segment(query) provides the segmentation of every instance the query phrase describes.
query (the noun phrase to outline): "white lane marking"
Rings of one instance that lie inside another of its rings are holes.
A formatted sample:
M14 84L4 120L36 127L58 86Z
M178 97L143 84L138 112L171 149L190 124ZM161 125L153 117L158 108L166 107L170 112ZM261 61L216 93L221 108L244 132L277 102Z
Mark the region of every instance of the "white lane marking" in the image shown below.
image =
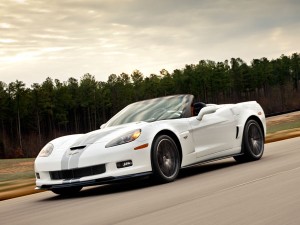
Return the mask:
M253 183L263 180L276 176L290 172L300 169L300 167L296 167L296 168L291 169L279 172L269 175L262 177L249 181L233 186L223 189L220 190L215 192L216 193L225 191L239 187L247 185Z

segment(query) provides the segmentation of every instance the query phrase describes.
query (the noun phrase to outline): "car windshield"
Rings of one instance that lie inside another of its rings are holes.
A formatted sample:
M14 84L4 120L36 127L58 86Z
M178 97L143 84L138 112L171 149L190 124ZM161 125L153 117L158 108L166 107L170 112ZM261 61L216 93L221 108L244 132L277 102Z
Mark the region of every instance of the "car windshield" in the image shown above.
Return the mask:
M141 121L150 122L161 120L181 118L190 99L189 95L179 95L177 96L171 96L153 99L137 102L129 105L122 110L113 117L106 123L105 127L117 126L122 124Z

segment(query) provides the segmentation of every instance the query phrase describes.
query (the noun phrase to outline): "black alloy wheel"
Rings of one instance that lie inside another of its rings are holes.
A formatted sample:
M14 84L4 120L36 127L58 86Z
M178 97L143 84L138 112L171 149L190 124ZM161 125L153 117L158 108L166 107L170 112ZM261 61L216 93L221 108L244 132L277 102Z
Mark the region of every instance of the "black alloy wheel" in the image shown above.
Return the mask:
M155 140L153 144L152 151L152 167L154 175L154 176L159 182L163 183L170 182L175 180L179 172L180 166L180 157L178 148L176 144L172 138L166 135L159 135Z
M244 130L243 138L242 143L242 151L243 155L237 156L234 157L236 161L240 162L244 162L258 160L262 157L264 150L264 135L262 129L259 125L255 120L248 120L246 124Z

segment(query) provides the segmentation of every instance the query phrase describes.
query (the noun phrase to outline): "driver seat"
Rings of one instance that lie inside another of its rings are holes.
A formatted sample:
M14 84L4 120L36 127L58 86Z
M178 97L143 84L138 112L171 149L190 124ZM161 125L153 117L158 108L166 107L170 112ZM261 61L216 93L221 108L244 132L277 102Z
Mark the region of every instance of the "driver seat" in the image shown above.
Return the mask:
M197 116L202 108L206 107L206 104L202 102L197 102L193 104L193 115L196 116Z

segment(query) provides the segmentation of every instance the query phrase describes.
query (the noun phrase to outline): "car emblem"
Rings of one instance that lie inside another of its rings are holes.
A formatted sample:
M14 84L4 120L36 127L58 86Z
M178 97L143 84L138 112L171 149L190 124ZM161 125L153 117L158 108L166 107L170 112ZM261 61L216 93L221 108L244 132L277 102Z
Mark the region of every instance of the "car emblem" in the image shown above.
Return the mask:
M70 151L68 155L74 155L80 153L77 151L71 151L71 153Z

